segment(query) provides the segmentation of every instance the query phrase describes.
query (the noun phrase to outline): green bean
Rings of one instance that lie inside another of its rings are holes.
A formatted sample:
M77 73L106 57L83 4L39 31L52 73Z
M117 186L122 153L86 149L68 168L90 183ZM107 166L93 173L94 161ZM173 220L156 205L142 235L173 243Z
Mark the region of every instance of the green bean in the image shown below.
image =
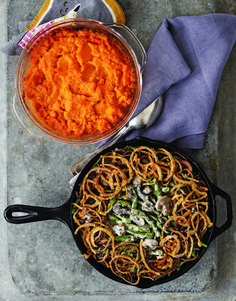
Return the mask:
M157 182L154 186L154 190L155 192L157 197L161 196L162 194L161 193L161 189L159 183Z
M163 225L161 224L159 220L157 220L157 227L161 229L162 230L163 229ZM165 229L164 228L164 232L167 234L169 234L169 231Z
M99 157L99 158L95 163L93 166L94 168L99 162L100 164L100 162L102 158L103 157Z
M119 219L113 215L111 214L109 214L109 219L114 222L120 222L120 219Z
M157 182L155 178L154 177L153 181L145 182L142 183L142 186L154 186Z
M131 234L137 237L142 238L147 238L145 237L149 238L153 238L153 233L148 232L150 233L144 232L135 231L128 229L127 228L126 232Z
M179 271L181 267L185 262L186 261L182 261L182 263L181 261L177 268L177 271Z
M157 277L154 279L155 281L161 278L166 276L168 274L161 274L161 275Z
M113 206L116 201L116 199L114 198L109 201L107 209L110 210Z
M153 215L149 215L153 220L157 221L157 217L156 217Z
M161 216L162 215L161 211L158 211L154 209L153 213L155 213L157 217Z
M170 190L170 188L166 186L167 187L162 187L162 189L161 189L163 193L168 193Z
M127 149L135 150L136 148L137 147L130 146L126 146Z
M131 212L133 215L137 215L143 218L144 218L144 219L149 225L153 230L156 236L159 237L160 237L160 233L156 225L155 226L155 221L153 220L149 217L143 212L139 210L135 209L134 210L132 207Z
M144 201L140 199L138 199L137 204L142 206L142 205Z
M138 198L135 192L134 193L134 197L131 199L132 203L132 208L135 209L137 208L138 202Z
M192 257L196 257L196 250L193 250L191 255Z
M135 239L136 238L132 235L125 235L123 236L115 236L115 240L117 241L128 242L133 242Z
M111 215L113 214L109 214L109 219L114 222L117 223L123 222L124 223L129 223L131 222L130 218L127 218L117 214Z
M119 219L120 219L119 223L121 221L126 224L129 224L131 221L131 219L120 215L118 214L114 214L116 218L117 217Z
M159 220L157 220L156 224L158 225L156 226L162 230L163 229L163 225L161 224Z
M130 207L131 205L129 202L119 198L118 200L119 204L120 202L122 206L126 206Z
M127 226L129 230L139 232L150 233L150 228L145 226L140 226L132 224L127 224Z

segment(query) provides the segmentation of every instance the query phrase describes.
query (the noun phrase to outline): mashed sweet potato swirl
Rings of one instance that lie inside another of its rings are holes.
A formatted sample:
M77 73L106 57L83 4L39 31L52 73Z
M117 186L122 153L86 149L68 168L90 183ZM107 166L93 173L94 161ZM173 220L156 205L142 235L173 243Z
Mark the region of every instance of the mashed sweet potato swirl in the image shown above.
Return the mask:
M99 262L104 265L116 275L132 285L136 285L142 277L154 280L164 276L168 277L172 273L178 269L186 262L195 260L198 256L200 249L204 246L202 239L207 230L211 227L212 223L208 215L208 189L201 178L197 178L190 163L182 155L170 152L163 148L155 149L144 146L134 148L117 149L100 157L98 161L83 179L78 192L78 199L73 210L73 219L77 226L75 234L80 234L87 249L85 257L93 256Z
M78 30L70 28L64 28L52 32L30 51L30 62L28 70L24 77L24 92L23 97L25 102L31 110L36 119L43 125L51 130L66 136L80 137L105 132L112 128L115 124L125 116L133 100L136 83L136 75L130 61L114 40L106 34L101 33L90 30Z

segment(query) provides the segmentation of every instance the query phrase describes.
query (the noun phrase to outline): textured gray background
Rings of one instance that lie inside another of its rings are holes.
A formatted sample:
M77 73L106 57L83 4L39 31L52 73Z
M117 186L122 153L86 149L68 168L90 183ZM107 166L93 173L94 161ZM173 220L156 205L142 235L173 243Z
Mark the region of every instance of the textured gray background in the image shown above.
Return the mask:
M235 224L211 244L204 257L189 273L170 283L144 290L137 289L129 286L117 284L94 271L81 256L68 229L62 224L56 221L50 221L21 225L8 225L0 216L0 300L109 300L111 297L116 300L236 300L236 268L235 261L236 245ZM10 110L10 102L14 89L14 75L17 59L0 54L0 183L0 208L2 213L7 205L17 203L54 207L66 202L71 192L68 183L70 177L69 166L77 159L87 152L93 149L96 145L84 146L74 146L34 140L26 135L15 120ZM235 168L236 164L235 116L236 84L236 51L235 46L223 72L212 117L207 134L204 149L194 153L194 157L204 168L211 181L231 195L233 203L236 196L235 186L236 178ZM154 35L164 19L182 15L197 15L217 12L236 14L236 3L232 0L207 1L203 0L119 0L118 2L125 12L127 24L135 33L147 50ZM0 4L0 44L19 33L19 23L32 19L37 14L44 0L2 0ZM224 203L218 199L219 223L225 220Z

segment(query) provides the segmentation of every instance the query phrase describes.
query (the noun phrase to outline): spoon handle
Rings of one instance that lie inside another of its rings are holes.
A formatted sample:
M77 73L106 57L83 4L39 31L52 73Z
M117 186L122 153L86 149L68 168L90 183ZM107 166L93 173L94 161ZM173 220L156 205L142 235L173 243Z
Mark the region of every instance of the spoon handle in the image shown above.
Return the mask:
M129 123L126 125L119 131L106 143L99 148L92 152L88 153L76 162L70 167L70 170L73 175L77 175L83 168L88 162L91 158L100 152L104 149L113 145L114 144L129 131L133 128L129 126Z

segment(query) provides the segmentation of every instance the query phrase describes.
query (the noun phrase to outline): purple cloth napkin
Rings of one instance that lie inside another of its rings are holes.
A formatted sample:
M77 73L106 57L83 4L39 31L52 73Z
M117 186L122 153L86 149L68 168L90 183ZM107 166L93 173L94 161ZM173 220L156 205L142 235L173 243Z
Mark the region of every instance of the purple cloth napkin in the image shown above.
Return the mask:
M166 19L156 34L147 52L147 64L143 74L143 88L140 101L134 117L157 97L164 94L165 98L165 104L161 115L153 125L148 129L133 131L126 136L124 140L129 140L138 136L141 136L166 142L174 142L176 146L185 149L199 149L203 147L204 139L212 112L222 71L231 51L236 39L236 16L224 14L212 14L208 15L177 17L173 19Z

